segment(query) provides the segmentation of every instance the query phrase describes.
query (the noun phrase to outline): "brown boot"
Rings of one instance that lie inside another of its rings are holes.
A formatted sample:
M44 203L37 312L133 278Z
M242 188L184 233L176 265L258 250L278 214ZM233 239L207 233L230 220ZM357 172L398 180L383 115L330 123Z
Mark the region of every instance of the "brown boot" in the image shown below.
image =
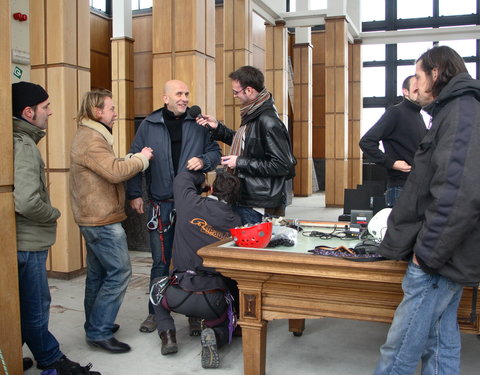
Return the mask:
M201 334L202 329L201 324L202 319L201 318L193 317L188 317L189 327L189 335L192 336L200 336Z
M176 331L171 329L166 330L168 331L161 331L159 334L162 343L161 350L161 354L164 355L175 353L178 351L178 348L176 340Z

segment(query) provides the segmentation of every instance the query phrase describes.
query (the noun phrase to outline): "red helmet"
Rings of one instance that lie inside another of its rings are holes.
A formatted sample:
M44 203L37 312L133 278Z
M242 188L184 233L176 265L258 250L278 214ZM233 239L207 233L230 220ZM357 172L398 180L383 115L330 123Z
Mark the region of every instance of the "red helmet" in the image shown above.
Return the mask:
M236 228L230 229L231 234L237 246L246 247L259 248L263 248L267 246L270 241L272 234L272 222L265 222L248 227Z

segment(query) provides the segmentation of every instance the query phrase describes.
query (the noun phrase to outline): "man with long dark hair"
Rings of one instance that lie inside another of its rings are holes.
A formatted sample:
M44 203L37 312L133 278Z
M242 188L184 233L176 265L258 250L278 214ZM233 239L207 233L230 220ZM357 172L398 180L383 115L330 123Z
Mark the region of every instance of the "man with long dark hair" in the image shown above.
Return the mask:
M432 117L432 126L420 144L414 160L414 168L405 185L402 193L388 220L388 229L378 251L389 259L408 259L409 263L403 282L404 297L397 309L385 343L381 348L381 356L375 371L375 375L407 375L415 373L418 362L422 360L422 375L439 374L460 375L460 335L457 320L457 312L464 285L477 287L480 280L480 253L478 249L480 233L477 229L480 223L480 169L477 164L480 159L480 82L471 78L461 57L452 49L446 46L429 49L417 59L414 89L418 94L418 101Z

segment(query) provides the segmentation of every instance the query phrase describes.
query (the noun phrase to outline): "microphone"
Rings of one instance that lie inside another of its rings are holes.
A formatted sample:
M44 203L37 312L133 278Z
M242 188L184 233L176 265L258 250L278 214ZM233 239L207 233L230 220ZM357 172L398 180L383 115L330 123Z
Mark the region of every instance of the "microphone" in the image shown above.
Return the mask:
M201 116L201 112L202 112L200 107L196 105L192 105L194 106L190 107L188 111L190 116L194 118L195 119L200 116Z
M191 117L195 119L199 118L197 117L202 117L201 112L201 108L197 105L193 105L193 106L189 108L188 112ZM209 123L205 124L205 128L206 128L211 131L212 130L214 130L207 124Z

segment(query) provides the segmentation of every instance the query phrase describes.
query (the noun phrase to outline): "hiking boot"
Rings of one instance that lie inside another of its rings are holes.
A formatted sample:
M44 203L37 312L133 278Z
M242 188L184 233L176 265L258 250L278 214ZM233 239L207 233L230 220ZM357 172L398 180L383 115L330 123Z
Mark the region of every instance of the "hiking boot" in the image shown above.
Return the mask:
M189 327L189 335L192 336L200 336L201 334L202 329L201 326L201 318L193 317L188 317Z
M211 328L204 328L201 334L201 342L202 348L201 359L201 363L203 368L218 368L220 364L219 356L217 348L217 343L214 330Z
M148 333L152 332L157 328L157 324L155 319L155 315L153 314L149 314L145 320L141 323L140 328L139 327L140 332Z
M176 331L171 329L166 330L168 331L161 331L159 334L162 343L161 350L161 354L164 355L176 353L178 350L178 348L176 340Z
M96 371L89 371L92 367L92 363L89 363L85 366L80 366L80 364L69 360L65 355L53 363L47 366L44 366L37 363L37 368L43 370L49 370L51 369L56 370L58 375L101 375L101 373Z

